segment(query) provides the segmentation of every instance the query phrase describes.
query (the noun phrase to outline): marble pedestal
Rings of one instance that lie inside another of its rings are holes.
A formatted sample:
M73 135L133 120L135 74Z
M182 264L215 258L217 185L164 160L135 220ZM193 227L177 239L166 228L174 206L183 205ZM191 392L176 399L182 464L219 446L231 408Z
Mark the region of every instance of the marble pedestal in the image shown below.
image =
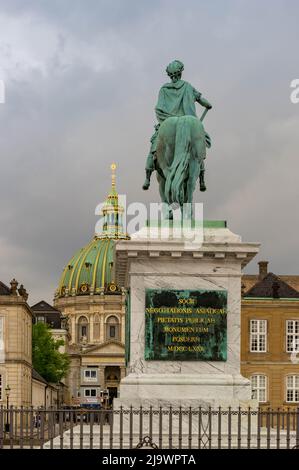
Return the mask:
M183 236L178 236L175 230L170 230L166 236L163 228L157 226L155 234L146 227L133 235L130 240L120 240L116 246L117 282L129 288L131 297L130 330L130 356L127 368L127 376L121 380L119 398L114 401L114 407L147 405L158 406L213 406L252 406L250 384L249 380L240 375L240 319L241 297L241 269L258 253L259 243L243 243L240 236L233 233L227 228L225 223L213 223L205 222L202 243L187 243ZM188 289L227 290L227 361L157 361L144 359L145 337L145 288L170 289Z

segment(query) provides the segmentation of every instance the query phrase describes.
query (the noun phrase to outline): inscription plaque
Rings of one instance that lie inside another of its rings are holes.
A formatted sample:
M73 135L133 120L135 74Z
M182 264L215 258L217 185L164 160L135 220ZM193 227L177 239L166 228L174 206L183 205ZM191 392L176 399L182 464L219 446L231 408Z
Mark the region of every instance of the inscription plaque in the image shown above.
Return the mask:
M145 308L145 360L168 360L173 361L177 360L200 361L227 361L227 290L183 290L161 289L146 289Z

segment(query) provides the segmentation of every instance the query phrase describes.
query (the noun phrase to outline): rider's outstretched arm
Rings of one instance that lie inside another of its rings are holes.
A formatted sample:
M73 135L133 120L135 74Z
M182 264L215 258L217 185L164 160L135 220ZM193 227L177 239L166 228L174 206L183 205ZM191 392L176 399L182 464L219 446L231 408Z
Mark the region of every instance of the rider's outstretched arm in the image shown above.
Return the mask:
M202 106L208 109L211 109L212 107L212 105L201 95L197 100Z

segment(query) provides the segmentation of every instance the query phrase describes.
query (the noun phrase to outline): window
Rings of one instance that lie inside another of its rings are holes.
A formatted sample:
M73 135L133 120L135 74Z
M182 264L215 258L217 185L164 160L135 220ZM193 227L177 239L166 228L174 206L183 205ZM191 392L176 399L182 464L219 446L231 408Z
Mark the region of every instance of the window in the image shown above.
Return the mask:
M81 336L87 336L87 327L86 325L82 325L81 328Z
M0 350L3 349L4 349L4 324L3 317L0 317Z
M89 334L88 322L87 318L85 316L81 316L78 321L78 341L80 342L84 340L84 341L88 341L88 332Z
M267 320L250 320L250 352L266 352L267 350Z
M45 323L45 317L43 316L37 316L36 318L36 322L39 323L40 322L41 323Z
M94 318L94 329L93 333L95 341L100 339L100 319L98 314L96 314Z
M0 317L0 363L4 363L4 358L5 354L4 349L4 317Z
M116 334L116 327L114 325L110 325L109 328L109 334L110 338L115 338Z
M299 402L299 375L290 375L286 377L286 401L289 402Z
M286 348L287 352L299 352L299 320L287 320L286 323Z
M252 400L253 398L259 402L266 402L267 400L267 377L264 375L253 375L251 378Z
M84 377L86 381L96 381L97 379L97 371L95 370L88 370L88 369L84 371Z
M120 330L119 326L119 321L117 317L115 316L109 316L106 323L106 333L108 341L110 339L120 340L119 339L120 334L119 330Z
M96 397L97 395L97 389L85 389L84 392L84 396L87 397Z
M0 402L2 399L2 376L0 373Z

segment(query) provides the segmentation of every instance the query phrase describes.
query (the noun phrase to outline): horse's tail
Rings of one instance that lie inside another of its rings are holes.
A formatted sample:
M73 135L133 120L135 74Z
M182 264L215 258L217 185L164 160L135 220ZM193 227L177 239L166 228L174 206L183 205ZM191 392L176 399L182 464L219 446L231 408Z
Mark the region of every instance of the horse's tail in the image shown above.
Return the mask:
M165 194L168 204L175 203L182 205L184 202L184 186L183 184L188 170L191 153L191 123L187 116L177 118L176 128L175 151L173 161L166 178L165 187Z

